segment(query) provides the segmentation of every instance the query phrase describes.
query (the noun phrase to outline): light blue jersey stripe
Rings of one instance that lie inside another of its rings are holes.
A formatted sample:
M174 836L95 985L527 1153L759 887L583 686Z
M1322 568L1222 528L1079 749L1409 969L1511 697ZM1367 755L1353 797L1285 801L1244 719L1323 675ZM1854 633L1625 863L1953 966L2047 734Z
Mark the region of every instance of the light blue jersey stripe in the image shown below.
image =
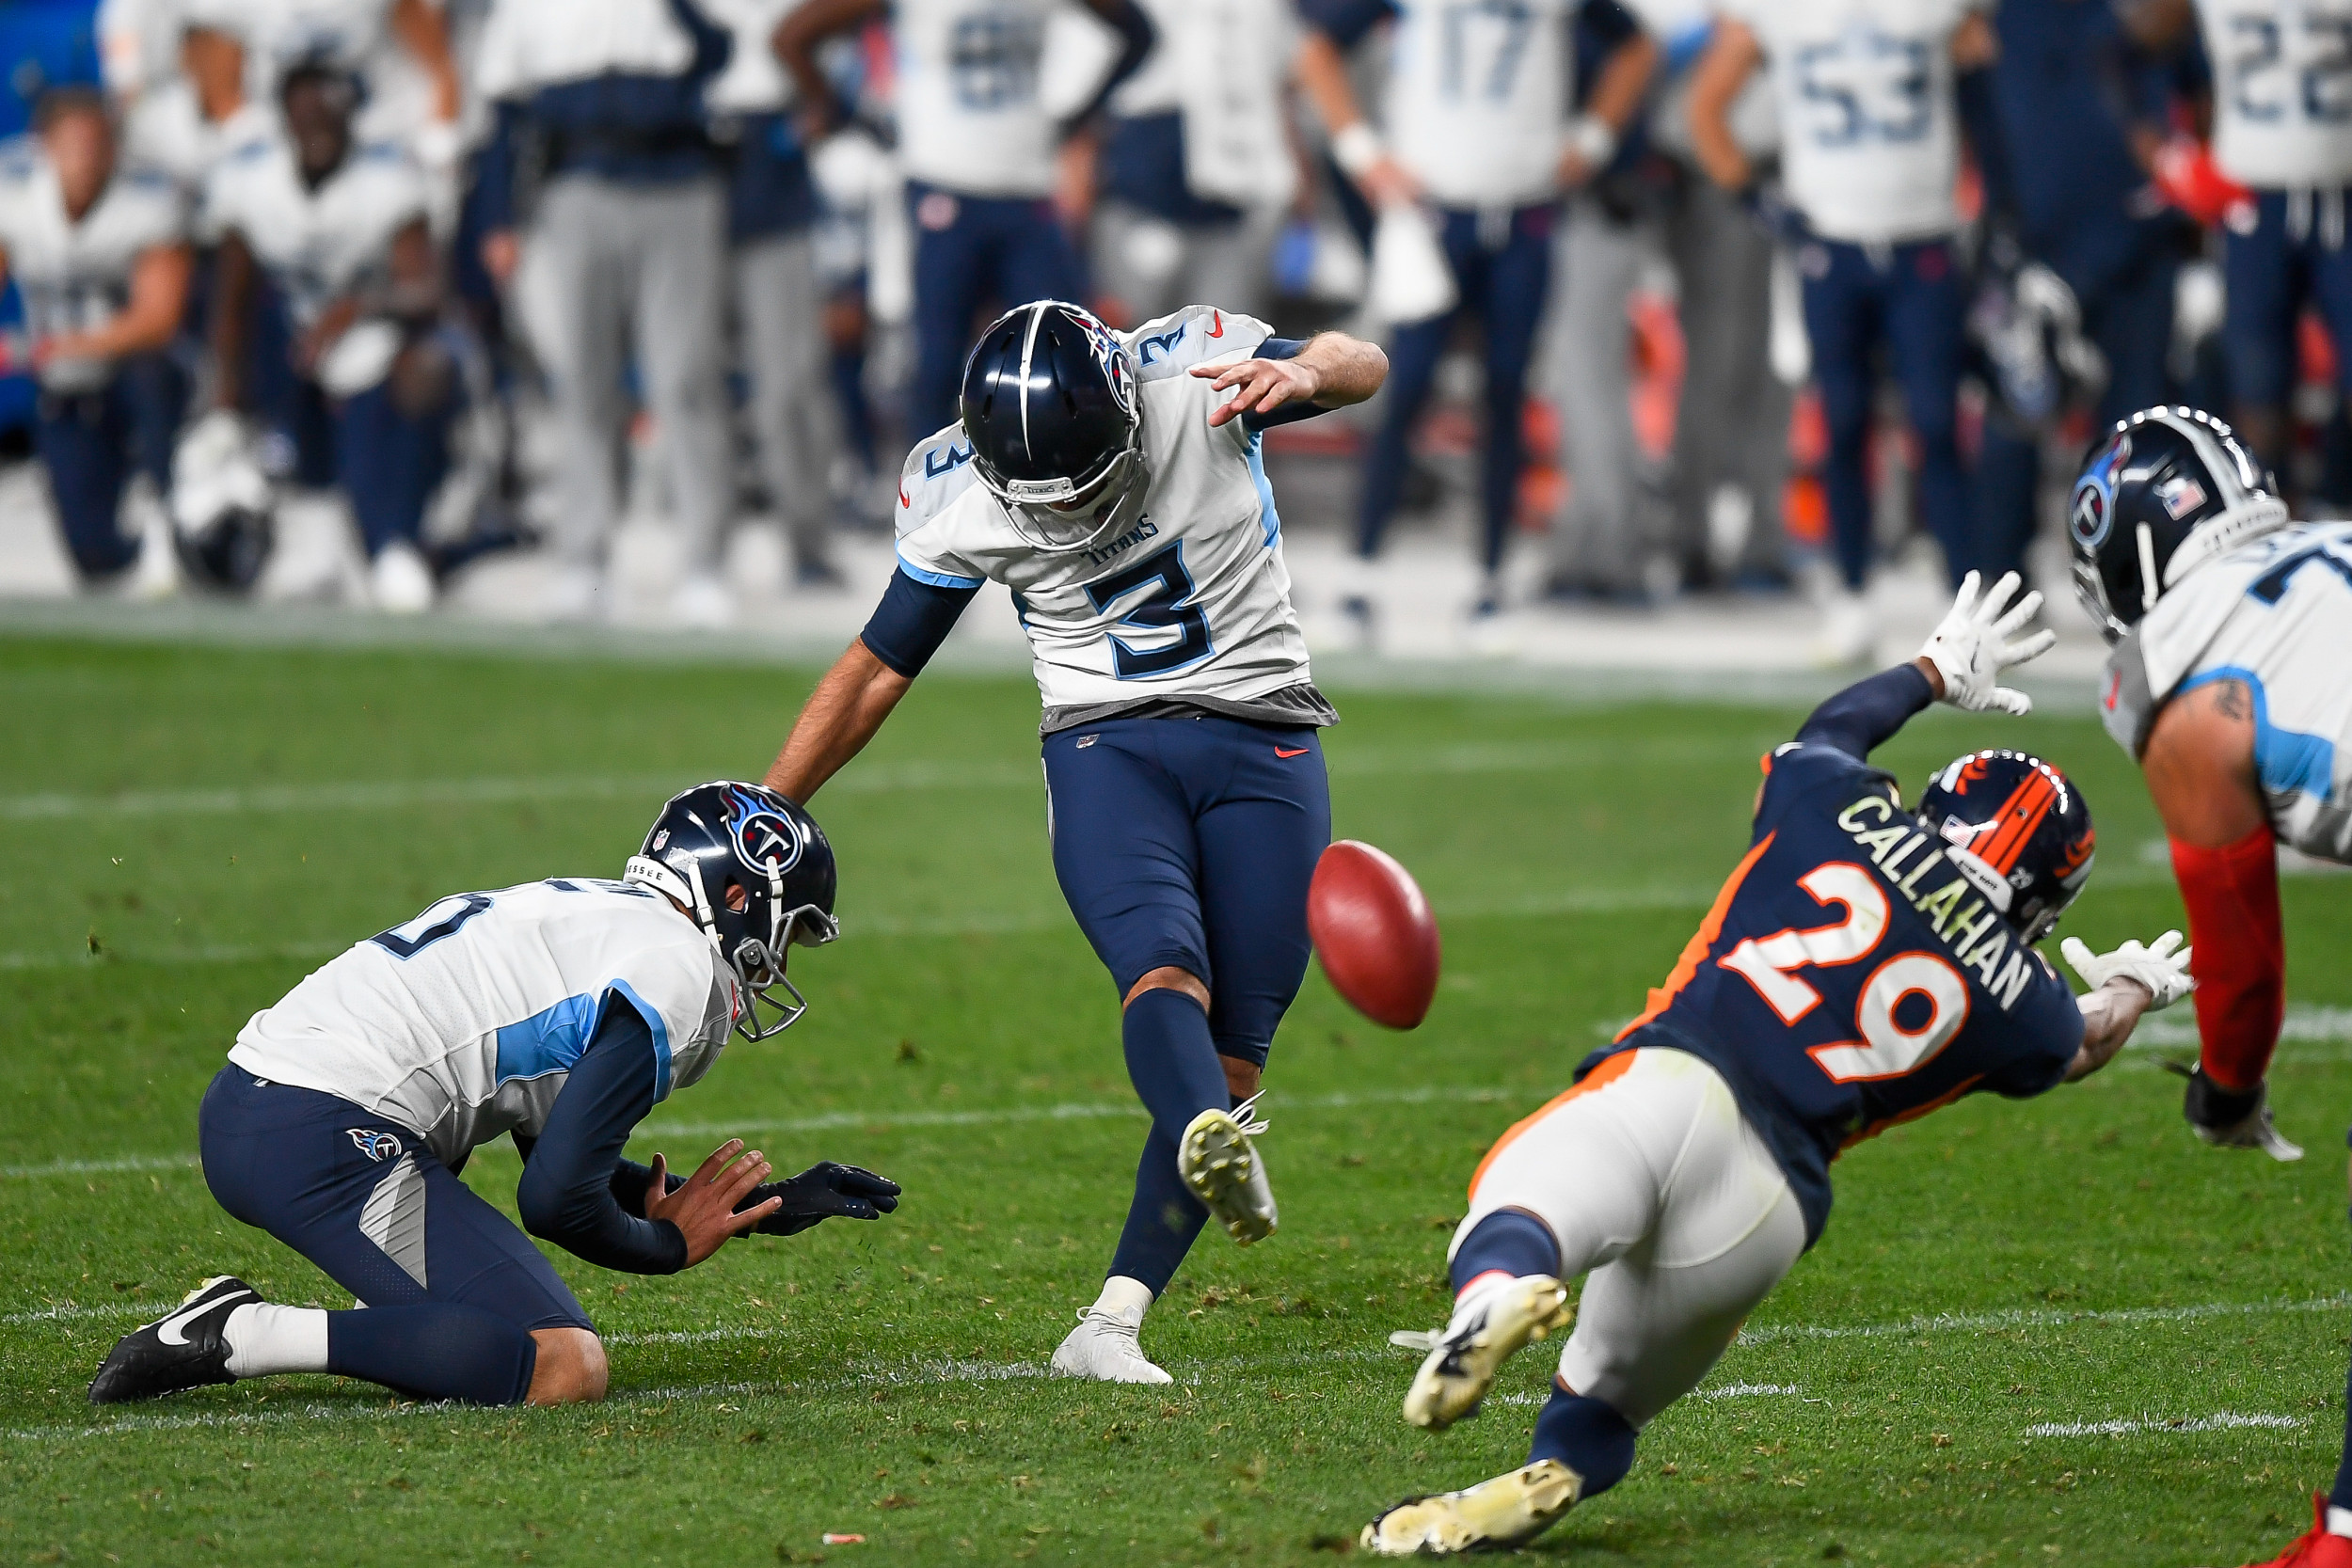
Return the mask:
M2198 673L2180 686L2181 692L2224 680L2241 680L2250 690L2254 701L2256 732L2254 754L2259 783L2267 793L2303 793L2325 803L2332 797L2336 747L2327 736L2278 728L2271 723L2265 689L2260 677L2244 667L2220 666Z

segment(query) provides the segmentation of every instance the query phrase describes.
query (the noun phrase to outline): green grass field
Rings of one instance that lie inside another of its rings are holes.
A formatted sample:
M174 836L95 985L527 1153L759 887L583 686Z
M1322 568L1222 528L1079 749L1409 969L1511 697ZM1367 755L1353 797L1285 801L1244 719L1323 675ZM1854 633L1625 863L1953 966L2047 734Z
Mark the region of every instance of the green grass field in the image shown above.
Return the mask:
M711 775L759 775L806 689L809 672L394 652L151 647L0 638L0 1562L549 1563L1324 1562L1396 1497L1471 1481L1518 1462L1553 1361L1542 1346L1516 1361L1481 1418L1432 1438L1397 1418L1412 1360L1384 1338L1444 1317L1443 1248L1477 1156L1643 1000L1741 849L1757 752L1791 731L1801 709L1348 691L1329 743L1338 832L1387 846L1417 872L1442 915L1448 972L1431 1021L1406 1037L1364 1024L1311 974L1273 1055L1266 1148L1284 1228L1247 1253L1207 1235L1145 1331L1174 1389L1080 1386L1039 1374L1108 1259L1143 1125L1122 1078L1112 994L1053 887L1027 682L937 673L816 807L840 852L844 941L795 966L815 1010L664 1105L631 1152L689 1162L740 1132L790 1170L824 1155L878 1167L908 1189L895 1218L735 1244L682 1276L630 1280L558 1259L612 1342L612 1401L556 1414L416 1407L331 1378L271 1380L94 1416L82 1390L111 1338L207 1274L234 1270L278 1299L347 1305L309 1265L216 1212L192 1162L197 1099L240 1024L326 956L452 892L568 873L614 874L669 790ZM1547 1536L1535 1558L1639 1563L2235 1563L2280 1549L2337 1460L2349 1298L2339 1127L2352 1095L2352 879L2299 876L2285 886L2296 1026L2273 1080L2282 1128L2312 1152L2293 1167L2195 1145L2153 1047L2032 1104L1968 1101L1847 1155L1830 1228L1695 1397L1654 1423L1631 1476ZM1965 746L2030 743L2074 770L2100 816L2101 870L2064 928L2102 945L2180 919L2139 782L2089 717L2007 721L1928 715L1883 754L1909 782ZM481 1151L467 1179L510 1212L517 1161L504 1144Z

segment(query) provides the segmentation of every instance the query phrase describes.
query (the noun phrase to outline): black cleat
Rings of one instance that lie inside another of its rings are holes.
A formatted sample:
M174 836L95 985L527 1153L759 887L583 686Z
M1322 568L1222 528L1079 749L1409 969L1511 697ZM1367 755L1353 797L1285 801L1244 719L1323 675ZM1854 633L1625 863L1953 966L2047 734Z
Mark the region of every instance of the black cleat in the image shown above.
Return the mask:
M107 1404L156 1398L186 1389L233 1381L226 1367L230 1353L222 1330L234 1308L262 1300L253 1289L234 1276L214 1276L187 1294L177 1309L120 1338L102 1365L87 1391L91 1404Z

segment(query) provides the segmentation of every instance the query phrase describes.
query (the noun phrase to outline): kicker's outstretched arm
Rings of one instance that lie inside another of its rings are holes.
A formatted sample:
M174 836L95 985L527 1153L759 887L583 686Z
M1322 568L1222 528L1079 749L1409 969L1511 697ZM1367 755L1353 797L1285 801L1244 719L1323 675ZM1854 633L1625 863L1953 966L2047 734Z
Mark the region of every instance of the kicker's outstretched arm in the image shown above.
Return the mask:
M865 630L840 657L812 692L764 783L803 804L872 738L977 592L977 583L967 586L919 581L903 568L897 571Z

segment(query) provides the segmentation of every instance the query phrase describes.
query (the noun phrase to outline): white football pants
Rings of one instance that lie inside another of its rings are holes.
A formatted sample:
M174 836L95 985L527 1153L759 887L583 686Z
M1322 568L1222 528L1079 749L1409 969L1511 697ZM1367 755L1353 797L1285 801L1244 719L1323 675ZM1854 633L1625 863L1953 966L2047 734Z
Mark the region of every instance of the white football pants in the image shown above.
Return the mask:
M1778 1165L1715 1069L1695 1056L1669 1049L1643 1049L1617 1055L1502 1137L1472 1179L1470 1210L1454 1236L1454 1250L1483 1218L1500 1210L1522 1211L1548 1226L1559 1243L1563 1280L1589 1271L1573 1332L1563 1350L1559 1378L1571 1391L1605 1401L1638 1429L1695 1386L1729 1345L1746 1316L1796 1262L1806 1243L1803 1212Z

